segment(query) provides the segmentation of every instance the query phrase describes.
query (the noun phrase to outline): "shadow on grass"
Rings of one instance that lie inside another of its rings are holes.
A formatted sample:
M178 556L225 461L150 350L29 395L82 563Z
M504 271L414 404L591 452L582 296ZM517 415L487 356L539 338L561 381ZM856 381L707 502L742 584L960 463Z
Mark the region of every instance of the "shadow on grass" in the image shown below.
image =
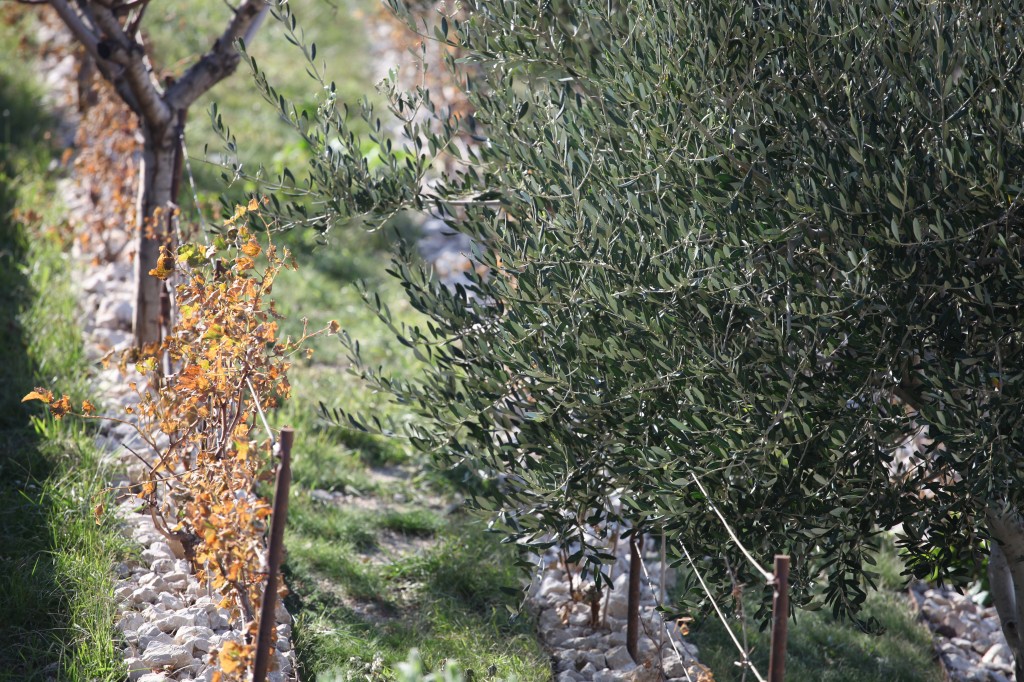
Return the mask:
M55 674L62 647L62 631L68 627L69 616L62 610L61 594L50 557L49 500L42 493L45 481L54 474L54 463L41 452L41 442L31 422L30 408L20 401L33 387L44 370L33 358L23 322L36 295L28 278L29 237L12 214L15 207L17 183L21 182L27 158L40 154L36 140L40 140L47 121L37 107L32 92L0 73L0 260L0 400L0 600L0 679L34 680Z
M911 612L903 591L893 589L901 580L883 580L878 589L870 591L860 615L865 618L876 618L885 631L880 635L866 634L850 622L833 619L829 609L817 611L799 611L789 623L786 662L786 682L939 682L946 678L934 660L930 634ZM752 675L743 676L743 670L737 666L738 652L722 624L712 616L696 627L689 638L699 648L701 661L710 667L719 682L737 682L752 679ZM746 613L746 640L752 651L751 660L757 670L766 672L769 658L769 631L759 631L759 623L751 616L757 609L756 594L747 594L744 599ZM881 560L891 564L899 562L891 545L882 551L892 554ZM741 623L734 618L729 626L739 637L742 630Z

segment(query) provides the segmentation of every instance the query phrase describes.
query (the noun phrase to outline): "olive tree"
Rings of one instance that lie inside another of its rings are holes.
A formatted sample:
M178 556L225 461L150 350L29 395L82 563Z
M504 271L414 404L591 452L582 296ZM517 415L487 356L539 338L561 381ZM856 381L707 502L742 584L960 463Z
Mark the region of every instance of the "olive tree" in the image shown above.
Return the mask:
M914 575L964 580L977 574L987 551L991 588L1020 675L1024 673L1024 532L1021 449L1024 444L1024 275L1021 270L1024 170L1021 8L1014 2L642 2L522 2L482 0L467 3L467 16L439 20L434 37L462 50L454 65L475 107L473 128L446 117L425 92L391 92L394 114L424 109L434 116L407 117L406 143L387 141L376 123L384 164L369 167L329 86L316 113L295 113L264 80L257 80L317 152L305 185L323 210L300 220L327 229L336 216L431 208L478 241L487 272L451 293L411 260L399 259L394 271L429 324L394 330L426 363L422 380L391 378L364 366L364 375L428 418L409 433L416 444L472 471L501 475L479 491L481 504L521 543L578 542L578 559L598 568L608 558L587 534L618 518L664 534L669 544L705 558L721 590L748 570L710 505L722 510L745 545L763 559L780 550L793 555L793 600L803 607L825 602L838 614L855 615L873 578L869 565L883 533L893 531ZM461 171L424 183L431 156L441 150L461 156ZM477 144L456 146L460 134L471 134Z
M182 161L180 139L187 111L193 102L236 69L240 59L235 42L251 38L262 22L268 8L264 0L243 0L231 8L233 13L222 33L214 38L210 49L194 61L178 79L163 80L152 63L143 32L143 22L150 0L32 0L33 4L48 4L59 16L103 76L138 118L142 139L142 146L135 228L138 236L135 264L136 291L133 324L134 343L140 348L159 342L161 337L161 293L165 283L147 273L157 268L161 246L167 245L173 234L169 222L177 203Z

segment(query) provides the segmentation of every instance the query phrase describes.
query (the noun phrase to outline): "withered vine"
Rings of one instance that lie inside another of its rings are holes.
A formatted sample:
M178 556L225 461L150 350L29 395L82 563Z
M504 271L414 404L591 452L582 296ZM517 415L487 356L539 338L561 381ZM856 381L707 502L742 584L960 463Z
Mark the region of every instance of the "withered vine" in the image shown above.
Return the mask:
M273 438L265 414L291 395L287 375L291 357L313 335L338 332L337 323L294 339L279 337L278 314L269 295L281 269L297 267L290 253L267 239L263 244L248 224L260 218L255 198L225 222L225 235L210 244L184 243L173 254L165 248L151 276L176 279L177 320L157 353L140 355L131 349L120 358L124 376L134 368L145 380L128 384L139 400L125 407L126 416L100 416L88 401L76 412L65 394L59 397L42 387L28 394L24 400L43 400L57 419L69 413L87 419L106 419L133 424L148 453L132 451L146 466L146 475L131 491L150 511L156 528L166 537L173 550L190 561L199 580L221 595L220 606L247 625L245 643L227 642L211 656L218 667L216 680L242 680L255 658L256 615L262 599L266 572L266 537L272 505L259 493L259 484L274 477ZM105 510L100 504L95 509L98 524Z

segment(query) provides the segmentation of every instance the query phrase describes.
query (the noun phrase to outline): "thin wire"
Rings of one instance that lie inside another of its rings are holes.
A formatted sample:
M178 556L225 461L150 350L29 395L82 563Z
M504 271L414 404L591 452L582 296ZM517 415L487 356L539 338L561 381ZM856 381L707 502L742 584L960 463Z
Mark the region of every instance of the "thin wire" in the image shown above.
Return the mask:
M719 518L732 540L736 544L747 559L762 575L768 584L774 584L775 578L774 574L766 570L755 560L751 554L740 542L738 538L714 503L712 503L709 495L704 487L700 482L696 475L691 472L691 476L703 494L707 503Z
M184 126L183 126L179 136L179 140L181 147L192 192L193 198L199 218L200 226L204 239L208 244L209 240L204 219L204 215L199 202L197 190L185 141Z
M759 682L765 682L764 678L760 675L749 659L748 655L733 632L720 608L714 598L703 577L693 561L688 551L684 545L680 542L680 546L690 566L694 572L706 594L711 601L712 606L742 657L741 663L753 673Z
M264 426L271 441L271 447L275 446L277 443L270 426L261 407L258 396L248 377L246 377L245 380L253 397L255 405Z
M662 616L662 623L661 632L663 638L668 633L668 641L677 657L683 665L683 670L688 682L694 682L689 673L689 670L685 662L686 658L680 652L669 630L668 625ZM641 565L649 586L653 593L654 587L641 552L640 557ZM662 602L660 598L656 596L655 600L658 607L662 607ZM663 567L662 580L664 579L664 565Z

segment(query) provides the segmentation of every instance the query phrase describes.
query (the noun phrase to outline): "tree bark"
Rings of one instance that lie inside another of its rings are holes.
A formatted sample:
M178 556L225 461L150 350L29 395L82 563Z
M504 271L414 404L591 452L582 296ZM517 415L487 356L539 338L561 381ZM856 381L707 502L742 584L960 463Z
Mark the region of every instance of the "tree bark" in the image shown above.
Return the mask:
M1015 675L1017 680L1024 680L1024 639L1022 631L1024 620L1024 520L1016 510L1004 509L990 510L987 516L989 529L992 536L988 574L991 592L1003 633L1015 659Z
M173 127L154 128L143 119L141 127L144 141L139 173L136 219L137 248L135 262L135 276L136 292L133 319L133 333L137 348L161 342L165 322L161 304L161 295L167 285L165 281L149 275L149 271L157 267L161 246L175 247L171 220L173 211L177 205L177 138Z

